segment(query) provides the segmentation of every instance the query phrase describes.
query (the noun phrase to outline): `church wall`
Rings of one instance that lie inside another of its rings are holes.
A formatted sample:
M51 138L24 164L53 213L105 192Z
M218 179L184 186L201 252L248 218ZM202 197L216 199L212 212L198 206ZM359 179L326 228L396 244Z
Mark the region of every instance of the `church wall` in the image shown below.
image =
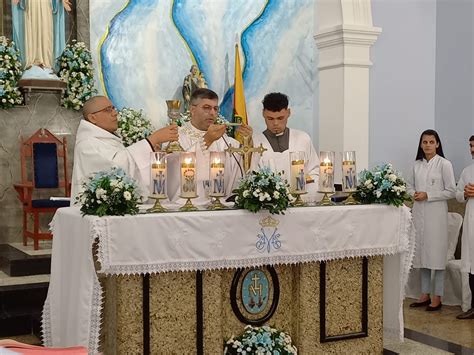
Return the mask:
M419 135L423 130L435 127L435 99L436 5L435 1L415 0L373 0L372 5L374 26L381 27L383 31L372 48L371 59L373 63L370 74L369 137L369 167L384 162L390 162L406 176L415 158Z
M457 179L463 168L472 162L468 147L468 138L473 135L474 113L473 99L474 83L474 36L473 32L474 14L474 3L470 0L457 0L455 1L438 1L436 21L437 31L436 62L436 91L435 124L436 128L442 135L443 148L446 156L453 164Z

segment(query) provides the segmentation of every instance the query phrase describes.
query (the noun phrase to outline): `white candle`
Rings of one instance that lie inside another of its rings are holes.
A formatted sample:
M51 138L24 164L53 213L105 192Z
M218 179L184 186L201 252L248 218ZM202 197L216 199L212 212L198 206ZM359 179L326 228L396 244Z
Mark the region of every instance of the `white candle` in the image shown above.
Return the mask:
M333 192L334 190L334 175L333 162L328 158L324 158L324 159L320 164L320 170L319 183L320 191L323 192Z
M357 182L356 175L356 168L355 161L349 160L345 160L342 162L343 178L343 191L348 192L352 192L356 191Z
M166 198L166 194L165 190L166 186L166 164L157 161L152 163L151 167L152 177L152 192L153 190L152 196L161 197Z
M225 195L224 174L225 172L224 168L224 164L220 158L214 158L210 165L210 195L217 197L222 197Z
M190 197L196 197L197 195L196 172L195 165L192 158L190 156L189 158L185 158L181 165L181 197L187 198Z
M305 192L306 182L305 178L304 163L304 159L291 160L290 175L290 192Z

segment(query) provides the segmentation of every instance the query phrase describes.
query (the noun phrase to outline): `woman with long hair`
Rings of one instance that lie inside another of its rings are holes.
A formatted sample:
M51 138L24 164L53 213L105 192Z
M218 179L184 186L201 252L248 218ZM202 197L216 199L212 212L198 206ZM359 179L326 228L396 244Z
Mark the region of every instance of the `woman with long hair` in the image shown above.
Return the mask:
M442 146L438 133L433 130L426 130L421 134L416 158L412 171L412 176L407 182L409 194L415 199L412 212L416 231L416 245L414 263L414 268L419 268L421 273L421 295L417 302L412 303L409 307L420 307L427 306L426 311L435 311L441 308L441 298L444 294L444 272L446 264L448 241L448 211L447 200L455 197L456 186L453 169L451 162L444 158ZM431 276L434 270L434 285L431 284ZM432 295L432 285L434 289L434 295Z

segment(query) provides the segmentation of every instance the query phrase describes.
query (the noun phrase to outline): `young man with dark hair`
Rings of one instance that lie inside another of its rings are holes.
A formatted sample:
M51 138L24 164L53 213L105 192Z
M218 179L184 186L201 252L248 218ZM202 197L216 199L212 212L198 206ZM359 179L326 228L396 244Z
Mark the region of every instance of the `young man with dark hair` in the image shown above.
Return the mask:
M457 187L456 197L459 202L463 202L467 201L465 212L465 216L463 224L461 258L462 262L461 271L469 273L469 283L472 297L471 302L471 308L467 311L457 316L458 319L474 319L474 220L472 216L474 212L474 164L471 164L462 171ZM474 135L469 138L470 153L474 160Z
M262 114L265 120L267 129L261 133L254 134L253 139L255 147L261 144L267 149L260 158L259 154L253 154L252 168L254 169L258 166L269 166L279 171L284 171L287 179L289 181L290 165L290 161L289 152L303 151L305 156L305 172L308 191L316 192L318 186L319 172L319 158L309 135L305 132L287 127L288 120L291 114L288 97L284 94L280 93L269 93L264 98L262 102L263 106Z

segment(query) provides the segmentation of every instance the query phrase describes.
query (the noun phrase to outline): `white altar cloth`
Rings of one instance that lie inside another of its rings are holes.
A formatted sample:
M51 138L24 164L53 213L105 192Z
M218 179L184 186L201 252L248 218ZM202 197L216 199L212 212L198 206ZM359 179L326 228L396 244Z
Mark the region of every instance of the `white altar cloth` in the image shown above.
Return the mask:
M320 261L362 256L385 255L384 262L384 334L403 338L403 317L402 306L404 291L414 252L414 230L409 209L405 207L398 208L381 205L363 205L358 206L308 207L288 209L285 215L270 215L266 212L254 214L243 210L235 210L196 212L176 212L160 214L144 214L135 216L105 217L86 216L82 218L77 207L59 209L52 222L53 242L50 285L43 312L43 329L45 346L87 346L90 352L97 352L100 327L101 289L95 272L91 248L94 240L98 239L98 258L103 272L107 274L135 274L177 271L204 270Z

